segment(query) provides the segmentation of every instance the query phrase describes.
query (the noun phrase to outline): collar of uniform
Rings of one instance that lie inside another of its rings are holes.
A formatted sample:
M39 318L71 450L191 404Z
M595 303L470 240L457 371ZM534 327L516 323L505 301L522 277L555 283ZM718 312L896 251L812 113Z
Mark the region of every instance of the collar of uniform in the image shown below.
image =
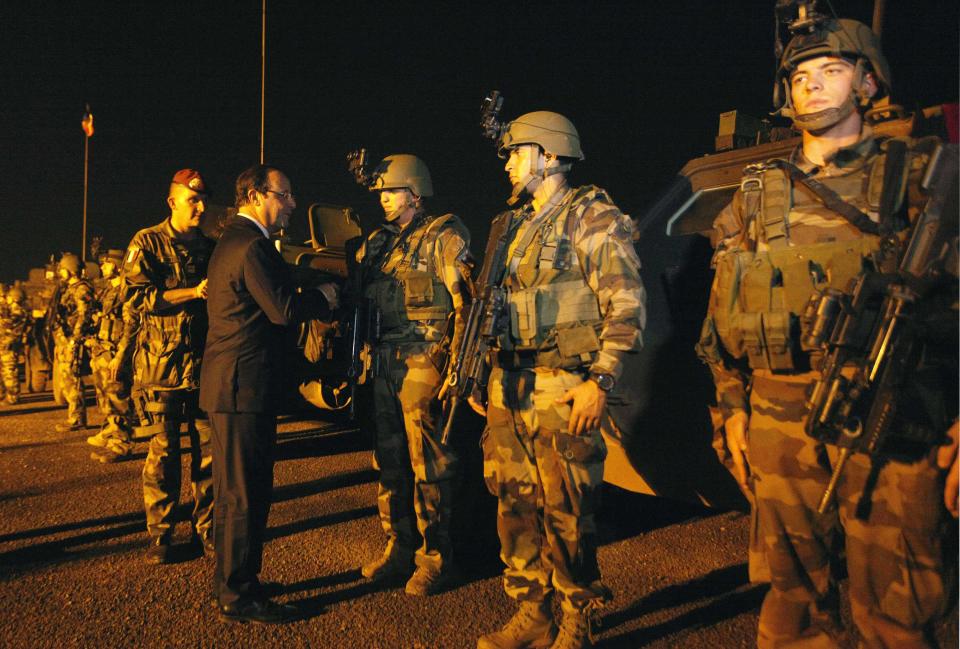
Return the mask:
M270 238L268 230L259 222L256 219L249 215L238 211L237 216L242 217L247 219L256 225L266 239Z
M534 212L533 207L532 200L528 204L530 208L529 215L540 216L554 209L566 196L570 188L565 179L564 182L558 186L554 192L543 204L538 211Z
M879 145L875 137L871 126L863 124L859 138L855 143L841 148L826 158L824 166L819 170L827 175L842 175L861 169L878 151ZM817 165L813 163L803 154L802 145L798 145L790 161L807 173L817 169ZM830 170L835 170L835 173L831 174Z

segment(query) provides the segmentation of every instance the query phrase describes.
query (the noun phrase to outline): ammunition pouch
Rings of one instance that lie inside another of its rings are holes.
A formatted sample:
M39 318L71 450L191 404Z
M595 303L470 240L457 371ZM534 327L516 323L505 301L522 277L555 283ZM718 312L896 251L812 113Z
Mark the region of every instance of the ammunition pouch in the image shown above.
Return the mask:
M844 290L863 270L863 260L879 248L879 239L870 235L855 240L775 248L765 251L732 250L718 259L711 309L718 335L727 351L735 358L747 357L752 369L766 369L774 371L806 371L810 366L810 359L800 346L800 339L811 332L801 330L801 324L808 325L808 319L801 319L813 294L826 288Z

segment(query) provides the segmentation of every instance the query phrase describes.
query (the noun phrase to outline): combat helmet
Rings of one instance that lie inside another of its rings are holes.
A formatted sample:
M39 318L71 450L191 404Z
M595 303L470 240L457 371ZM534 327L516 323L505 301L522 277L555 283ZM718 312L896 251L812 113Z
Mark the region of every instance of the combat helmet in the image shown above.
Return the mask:
M396 154L385 157L372 172L372 181L368 188L372 191L396 189L408 189L418 197L433 197L433 188L431 176L426 164L416 156L408 154Z
M70 273L75 276L79 276L81 272L81 262L78 256L72 253L67 252L62 255L58 263L58 270L66 269Z
M858 21L847 19L826 19L813 22L808 31L796 33L785 48L780 58L775 81L773 99L776 112L792 119L797 127L806 130L816 130L829 127L843 119L857 108L866 108L873 99L888 95L891 91L891 78L889 66L880 49L879 40L869 27ZM796 115L792 104L790 84L790 76L801 61L822 56L830 56L851 60L855 63L854 96L842 106L800 116ZM864 75L871 71L878 84L878 93L872 98L861 91Z
M500 136L498 144L498 153L501 158L509 157L509 150L524 144L536 144L546 152L562 157L583 160L584 156L581 148L579 135L573 123L561 114L549 111L534 111L520 116L509 123Z
M25 299L25 294L22 288L18 286L13 286L7 291L6 296L6 300L9 302L18 303L22 303Z

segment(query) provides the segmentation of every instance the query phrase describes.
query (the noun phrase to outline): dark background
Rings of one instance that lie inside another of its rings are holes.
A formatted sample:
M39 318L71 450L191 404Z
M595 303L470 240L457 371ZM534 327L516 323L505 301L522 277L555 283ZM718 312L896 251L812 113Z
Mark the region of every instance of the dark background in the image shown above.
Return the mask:
M366 146L374 159L396 152L416 153L430 165L437 193L433 209L458 212L475 231L473 248L480 252L489 217L502 208L510 188L490 142L481 138L477 121L481 98L493 87L505 94L504 118L539 109L562 111L578 126L587 160L574 170L574 182L591 182L607 188L623 209L637 218L687 159L711 151L719 113L736 108L758 117L769 111L773 65L773 0L636 2L388 3L285 2L269 0L265 157L289 173L298 199L297 219L314 200L350 204L371 219L380 213L375 201L345 171L344 154L358 145ZM233 178L258 158L260 74L260 1L214 2L4 2L0 8L0 83L0 201L3 230L0 282L26 277L28 267L41 265L52 251L79 250L81 237L83 134L79 126L85 101L94 109L96 133L91 141L89 235L103 235L109 247L124 247L135 231L166 216L164 200L171 174L185 165L202 170L214 192L213 203L231 204ZM958 93L958 2L888 0L883 45L892 66L896 99L908 105L956 101ZM833 0L838 14L870 23L873 2Z

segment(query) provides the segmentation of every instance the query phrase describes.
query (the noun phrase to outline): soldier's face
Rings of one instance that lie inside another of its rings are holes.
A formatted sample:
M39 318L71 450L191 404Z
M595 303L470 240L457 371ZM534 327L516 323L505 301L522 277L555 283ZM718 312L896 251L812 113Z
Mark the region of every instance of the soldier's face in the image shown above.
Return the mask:
M381 206L385 215L385 219L389 222L396 222L400 225L404 225L411 220L416 210L415 200L411 191L405 188L401 189L395 189L381 190L379 198Z
M849 62L838 57L824 56L801 62L790 77L791 95L794 107L799 116L839 107L851 96L854 89L855 67Z
M504 168L512 185L516 186L520 184L526 185L533 170L536 166L536 157L540 155L540 149L535 145L530 144L516 147L510 150L510 154L505 164Z
M104 278L109 278L113 277L116 271L116 264L112 261L106 261L101 264L101 273Z
M174 229L181 232L193 228L199 227L200 221L205 208L206 195L198 193L180 184L172 184L167 201L171 211L171 221Z

